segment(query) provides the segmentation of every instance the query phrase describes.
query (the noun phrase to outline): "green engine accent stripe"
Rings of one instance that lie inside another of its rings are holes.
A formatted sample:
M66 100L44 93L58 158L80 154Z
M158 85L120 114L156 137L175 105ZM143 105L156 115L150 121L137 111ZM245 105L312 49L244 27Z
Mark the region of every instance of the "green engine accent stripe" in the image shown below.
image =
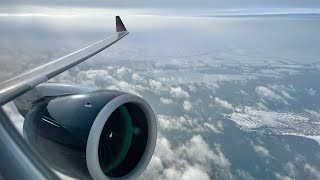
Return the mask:
M118 156L114 162L108 166L109 167L104 168L104 172L107 173L109 172L121 164L121 163L125 158L125 157L127 154L131 145L133 133L133 129L132 120L130 115L126 107L122 105L119 108L121 115L124 120L124 130L125 132L124 137L125 135L124 140L122 143L122 147L118 155L116 156Z

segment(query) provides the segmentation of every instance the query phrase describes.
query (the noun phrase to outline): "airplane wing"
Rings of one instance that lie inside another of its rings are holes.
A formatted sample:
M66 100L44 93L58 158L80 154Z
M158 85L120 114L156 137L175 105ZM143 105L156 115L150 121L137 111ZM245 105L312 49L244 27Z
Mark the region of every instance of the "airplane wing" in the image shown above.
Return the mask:
M80 63L97 54L110 46L118 41L124 37L129 33L126 29L119 16L116 16L116 33L104 39L86 47L50 62L18 76L14 78L4 82L0 83L0 106L1 106L11 101L17 97L30 90L39 84L48 80L63 72Z

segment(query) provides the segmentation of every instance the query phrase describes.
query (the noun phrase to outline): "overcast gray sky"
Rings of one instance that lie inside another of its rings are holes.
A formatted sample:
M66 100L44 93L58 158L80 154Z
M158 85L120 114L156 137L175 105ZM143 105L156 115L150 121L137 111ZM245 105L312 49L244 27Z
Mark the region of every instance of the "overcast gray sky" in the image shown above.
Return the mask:
M57 0L54 1L50 0L32 0L28 1L22 0L1 0L1 5L9 5L13 6L26 5L53 6L80 6L99 7L103 6L110 7L131 7L138 8L151 7L156 8L160 7L171 8L209 8L320 8L320 0L230 0L226 1L216 0L133 0L107 0L109 1L101 0L69 0L71 1Z

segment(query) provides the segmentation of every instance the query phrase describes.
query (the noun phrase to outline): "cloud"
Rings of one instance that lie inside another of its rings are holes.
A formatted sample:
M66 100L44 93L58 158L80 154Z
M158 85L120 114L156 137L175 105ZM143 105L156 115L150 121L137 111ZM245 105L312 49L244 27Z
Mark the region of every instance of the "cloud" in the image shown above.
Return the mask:
M231 109L232 111L233 107L228 101L220 99L217 97L216 96L214 100L216 104L222 107L227 109Z
M279 180L292 180L289 176L283 175L280 174L276 172L277 173L274 173L276 178Z
M195 93L197 90L197 89L194 85L190 84L189 83L188 88L190 91Z
M263 110L267 111L268 109L268 107L264 104L261 102L260 102L256 103L256 105L258 110Z
M207 123L204 123L204 127L212 131L213 132L219 134L217 133L221 133L222 128L218 126L217 128L215 125Z
M190 101L187 100L183 102L183 107L185 111L187 111L191 110L192 106L192 105Z
M137 95L142 96L140 93L147 89L146 88L140 84L130 83L122 79L117 79L111 75L105 70L99 69L94 69L96 70L91 70L83 71L77 70L71 74L70 71L68 71L55 78L55 81L65 83L76 83L88 86L92 86L97 87L104 89L108 89L117 90L119 91L131 93ZM127 72L132 71L127 68L124 71L122 67L116 70L120 70L122 76L123 71Z
M160 81L155 81L157 80L150 79L149 82L149 84L152 90L155 91L159 93L161 91L167 91L168 89L167 87L163 85Z
M173 117L165 115L159 114L158 113L157 117L160 129L166 129L170 130L175 129L182 130L186 130L191 131L186 128L186 126L189 126L189 124L188 120L184 117Z
M113 84L109 86L105 87L108 89L117 90L119 91L131 93L137 95L142 96L139 92L140 90L140 92L146 89L144 87L140 85L135 85L127 83L129 82L123 81L115 81L117 82L113 82Z
M217 166L223 168L228 169L231 165L229 161L222 152L219 145L216 145L216 147L215 151L210 150L209 145L203 140L202 136L198 135L194 135L190 140L185 146L180 147L179 152L180 150L181 154L191 161L192 163L199 164L205 164L208 168L212 162L213 163Z
M171 104L174 102L170 99L168 99L161 97L160 97L160 102L164 104Z
M313 96L318 92L312 88L308 89L305 89L305 90L309 95Z
M170 93L173 97L182 98L189 98L189 96L188 92L184 91L181 87L177 86L179 87L171 87L170 92Z
M141 82L145 82L145 81L139 74L135 73L133 73L132 76L131 76L134 81Z
M304 170L314 177L314 179L320 179L320 169L317 169L316 167L309 165L311 164L306 163L304 167Z
M296 176L298 171L295 165L294 166L294 162L287 162L284 166L284 170L286 171L289 176L290 174L290 177L294 177Z
M275 176L280 177L277 179L299 179L299 177L305 176L307 180L308 179L320 179L320 170L318 166L314 166L310 164L308 160L303 156L299 154L297 154L295 158L291 161L288 162L284 164L283 169L286 176L282 176L279 174Z
M248 95L244 90L240 90L240 93L246 96L248 96Z
M247 172L246 171L237 169L236 172L239 178L239 179L248 180L254 180L256 179Z
M142 175L141 179L168 179L170 180L183 179L187 180L196 178L197 179L206 180L211 178L210 174L212 174L218 179L231 179L232 175L230 171L230 167L231 165L228 159L224 155L221 150L218 144L215 149L210 149L208 144L203 140L202 136L198 135L192 136L190 140L178 147L173 148L168 140L160 135L158 139L154 155L146 171ZM214 171L211 170L214 168Z
M127 74L127 73L133 71L131 69L124 67L120 67L122 68L117 69L116 74L120 77L122 77Z
M258 145L252 145L254 150L260 157L265 157L263 158L268 157L270 156L268 149L265 148L265 147Z
M281 94L287 99L291 100L295 100L295 98L290 95L290 94L283 90L282 92L281 90Z
M282 91L296 92L294 91L296 91L293 85L291 84L287 85L271 84L273 85L268 85L268 89L269 88L279 93Z
M202 180L210 180L209 175L207 173L200 169L192 167L187 167L185 172L183 174L181 178L181 180L195 180L193 179Z
M222 133L223 129L222 122L220 121L214 121L210 118L205 122L204 123L205 120L200 118L200 117L195 118L191 118L191 117L187 115L183 116L173 116L161 114L158 114L157 117L158 123L158 127L160 131L166 130L166 132L175 131L181 131L191 133L189 134L196 133L212 132L215 133Z
M273 91L266 87L262 86L259 86L255 88L255 92L261 97L271 100L275 100L282 101L286 102L282 97Z

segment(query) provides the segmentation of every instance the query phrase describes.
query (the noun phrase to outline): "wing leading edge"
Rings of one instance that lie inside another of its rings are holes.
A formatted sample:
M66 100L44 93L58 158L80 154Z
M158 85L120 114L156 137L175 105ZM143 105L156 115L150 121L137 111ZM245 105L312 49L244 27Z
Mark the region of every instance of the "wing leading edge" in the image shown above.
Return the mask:
M67 70L71 68L104 50L124 37L129 33L126 29L119 16L116 16L116 33L104 39L86 47L77 51L57 59L53 61L36 68L28 72L7 81L0 83L0 106L1 106L11 101L17 97L30 90L39 84L46 81Z

